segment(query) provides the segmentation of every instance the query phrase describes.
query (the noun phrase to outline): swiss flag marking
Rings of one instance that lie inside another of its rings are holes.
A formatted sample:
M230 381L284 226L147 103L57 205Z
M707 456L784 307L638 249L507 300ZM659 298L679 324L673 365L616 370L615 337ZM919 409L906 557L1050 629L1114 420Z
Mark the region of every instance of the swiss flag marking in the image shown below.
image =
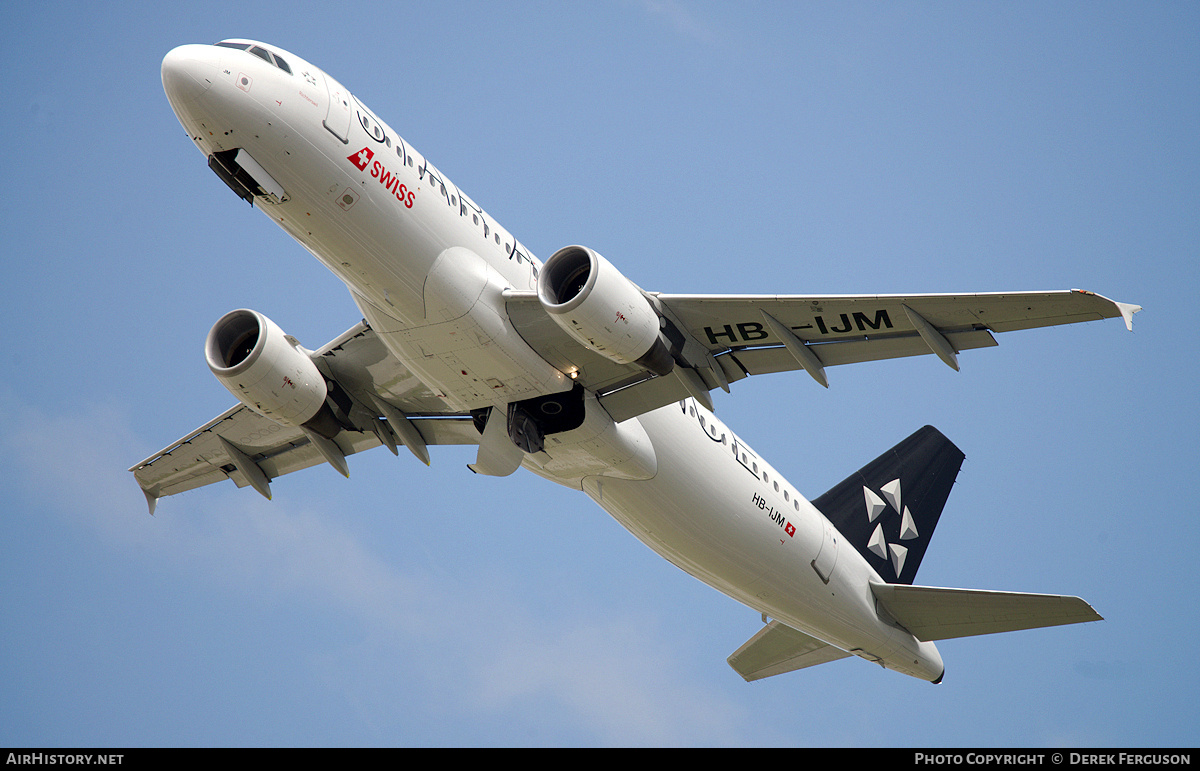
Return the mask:
M794 537L795 532L795 528L790 522L785 525L785 531L790 537Z
M369 148L365 147L360 151L346 158L357 167L360 171L364 171L373 158L374 152Z

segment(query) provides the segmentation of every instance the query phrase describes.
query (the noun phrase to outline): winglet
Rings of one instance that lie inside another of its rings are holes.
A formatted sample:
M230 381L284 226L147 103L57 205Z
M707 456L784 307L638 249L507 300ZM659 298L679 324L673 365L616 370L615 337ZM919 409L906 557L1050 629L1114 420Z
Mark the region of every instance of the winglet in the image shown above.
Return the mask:
M147 490L143 489L143 492L147 502L149 510L149 514L153 517L156 507L157 497L152 494Z
M1087 290L1077 289L1071 289L1072 292L1097 298L1106 302L1110 303L1114 306L1125 323L1127 330L1132 331L1132 327L1133 315L1143 310L1142 306L1133 304L1119 302ZM1101 314L1107 317L1112 317L1111 314Z
M1133 304L1124 303L1113 301L1120 313L1125 323L1127 330L1132 331L1133 319L1133 315L1142 310L1142 306Z

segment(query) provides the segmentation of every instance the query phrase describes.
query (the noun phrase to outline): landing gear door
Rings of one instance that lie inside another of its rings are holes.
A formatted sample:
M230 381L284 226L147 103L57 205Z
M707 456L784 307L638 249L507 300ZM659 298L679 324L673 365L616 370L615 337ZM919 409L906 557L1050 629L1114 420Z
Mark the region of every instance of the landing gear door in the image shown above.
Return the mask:
M348 143L348 136L353 112L350 93L342 86L327 75L323 75L328 94L328 111L323 123L325 127L344 144Z

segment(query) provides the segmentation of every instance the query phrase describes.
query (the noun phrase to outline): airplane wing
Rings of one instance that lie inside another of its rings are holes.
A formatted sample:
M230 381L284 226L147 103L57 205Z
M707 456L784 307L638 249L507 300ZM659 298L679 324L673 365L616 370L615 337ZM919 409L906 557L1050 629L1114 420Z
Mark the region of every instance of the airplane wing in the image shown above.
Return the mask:
M362 322L311 354L320 371L341 386L339 410L343 419L357 430L342 431L335 440L325 440L277 423L240 404L232 408L131 468L153 513L158 498L231 478L238 487L251 486L270 499L270 479L328 461L346 474L345 456L384 444L394 452L401 443L428 465L427 444L477 444L480 438L469 415L447 412L440 399L390 355L371 329Z
M1080 290L960 295L819 295L811 296L646 294L661 316L678 364L668 376L657 376L635 366L618 364L578 344L557 326L540 305L535 292L506 291L506 308L513 326L538 354L597 394L602 405L619 422L690 396L711 407L708 391L754 375L803 369L826 386L826 366L932 353L957 369L957 352L997 344L991 333L1119 317L1131 328L1132 316L1141 308ZM312 354L319 369L343 388L341 416L352 429L329 441L276 423L239 404L131 468L153 512L156 499L229 478L270 497L270 479L326 461L348 474L344 457L383 444L394 450L401 443L427 464L429 444L479 444L480 438L468 414L447 412L442 401L393 358L368 326L362 322Z
M575 372L584 386L596 392L602 404L618 422L690 396L710 406L708 391L754 375L803 369L823 386L829 385L824 369L829 366L933 353L956 370L959 351L997 345L992 333L1121 317L1132 330L1132 317L1141 306L1119 303L1085 290L1043 292L905 295L700 295L646 294L665 321L664 331L679 364L668 376L657 376L633 366L617 364L581 346L558 328L540 306L535 292L505 292L507 310L515 328L536 351L564 372Z

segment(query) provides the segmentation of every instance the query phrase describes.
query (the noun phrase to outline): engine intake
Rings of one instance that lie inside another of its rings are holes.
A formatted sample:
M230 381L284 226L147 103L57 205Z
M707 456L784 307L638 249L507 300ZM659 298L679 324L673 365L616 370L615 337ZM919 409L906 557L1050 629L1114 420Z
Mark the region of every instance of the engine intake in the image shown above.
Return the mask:
M558 326L587 348L621 364L636 364L660 375L670 374L675 362L660 333L660 319L643 292L596 251L580 246L569 246L558 251L543 265L538 278L538 297L543 307Z
M328 391L326 381L308 355L270 319L253 310L239 309L226 314L213 326L206 340L206 360L213 374L239 401L257 412L282 425L297 427L326 423L323 407Z

